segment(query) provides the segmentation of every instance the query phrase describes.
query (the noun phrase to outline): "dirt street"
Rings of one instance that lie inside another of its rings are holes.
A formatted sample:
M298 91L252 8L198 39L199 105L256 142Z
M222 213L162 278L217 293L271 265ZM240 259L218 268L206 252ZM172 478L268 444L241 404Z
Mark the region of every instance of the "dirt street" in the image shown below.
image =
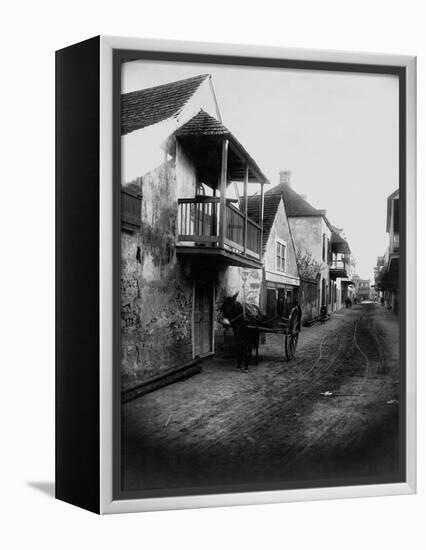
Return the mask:
M398 317L379 305L369 303L342 310L324 324L302 330L295 358L290 363L285 361L282 337L268 334L266 344L260 347L260 365L251 365L248 374L237 370L235 361L214 359L204 362L202 374L143 396L123 406L122 429L124 455L122 463L123 489L185 488L191 494L191 487L219 486L225 491L228 484L241 485L250 482L266 488L314 486L348 483L396 481L399 477L398 431L399 413Z

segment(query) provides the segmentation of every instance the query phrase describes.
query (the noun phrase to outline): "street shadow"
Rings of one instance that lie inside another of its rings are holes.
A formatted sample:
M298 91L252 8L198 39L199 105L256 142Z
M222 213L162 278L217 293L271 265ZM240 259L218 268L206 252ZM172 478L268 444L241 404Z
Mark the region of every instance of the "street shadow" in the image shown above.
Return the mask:
M55 483L53 482L47 482L49 481L44 482L28 481L30 482L26 482L26 485L30 487L43 493L51 498L55 498Z

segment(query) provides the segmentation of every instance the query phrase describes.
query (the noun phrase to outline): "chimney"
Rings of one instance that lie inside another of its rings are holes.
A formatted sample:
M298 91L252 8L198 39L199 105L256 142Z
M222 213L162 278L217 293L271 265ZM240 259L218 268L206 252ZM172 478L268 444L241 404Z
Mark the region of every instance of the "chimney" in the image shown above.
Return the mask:
M291 186L291 171L280 171L279 174L279 183L281 184L285 184L289 186Z

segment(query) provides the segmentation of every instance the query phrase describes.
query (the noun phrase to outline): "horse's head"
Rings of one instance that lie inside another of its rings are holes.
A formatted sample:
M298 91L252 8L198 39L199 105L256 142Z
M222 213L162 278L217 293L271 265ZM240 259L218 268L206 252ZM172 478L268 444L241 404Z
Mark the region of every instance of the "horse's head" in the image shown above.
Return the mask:
M242 315L243 311L242 305L237 301L238 292L232 296L228 296L224 297L220 310L223 317L222 324L226 327L230 327L234 319Z

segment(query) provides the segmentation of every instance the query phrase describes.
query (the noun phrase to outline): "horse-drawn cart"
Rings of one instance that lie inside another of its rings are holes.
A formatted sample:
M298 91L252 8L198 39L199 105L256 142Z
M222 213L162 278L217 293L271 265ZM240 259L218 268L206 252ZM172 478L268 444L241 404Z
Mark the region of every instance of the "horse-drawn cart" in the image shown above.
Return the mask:
M281 334L284 338L284 344L285 356L288 362L289 361L294 358L295 355L301 328L301 310L299 306L294 306L291 310L288 318L284 317L280 317L260 324L250 325L247 328L258 329L260 333Z
M288 317L276 317L269 319L260 311L259 307L252 304L246 303L242 304L236 300L238 292L235 295L224 298L221 306L222 319L222 323L225 328L232 327L236 339L240 346L240 350L238 360L238 369L244 361L246 371L253 349L256 354L256 364L258 360L259 336L262 333L279 334L284 337L284 343L285 357L289 362L294 356L296 351L299 335L301 328L301 309L299 305L294 305Z

